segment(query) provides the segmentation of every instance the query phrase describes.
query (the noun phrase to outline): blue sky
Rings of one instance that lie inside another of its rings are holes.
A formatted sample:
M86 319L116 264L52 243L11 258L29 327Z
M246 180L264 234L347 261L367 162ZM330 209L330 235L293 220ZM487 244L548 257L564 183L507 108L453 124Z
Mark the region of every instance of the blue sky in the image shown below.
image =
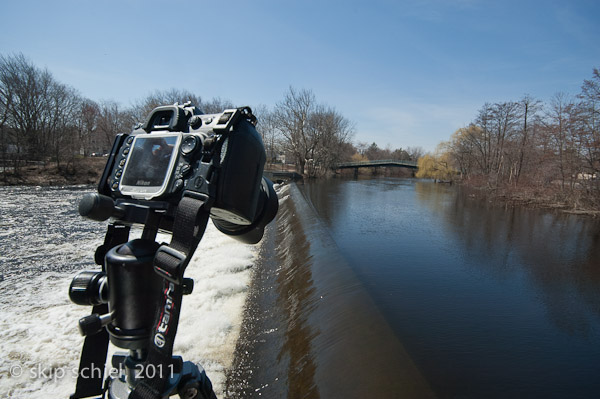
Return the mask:
M22 53L38 66L48 68L58 81L70 85L92 100L114 100L126 106L155 90L186 89L205 98L220 97L241 105L276 105L290 86L313 90L318 101L334 107L356 125L355 141L376 142L382 147L420 146L429 151L459 128L468 124L485 102L519 100L525 93L545 101L558 92L577 94L584 79L590 79L593 67L600 67L600 0L547 1L419 0L405 1L281 1L81 0L61 1L1 0L0 54Z

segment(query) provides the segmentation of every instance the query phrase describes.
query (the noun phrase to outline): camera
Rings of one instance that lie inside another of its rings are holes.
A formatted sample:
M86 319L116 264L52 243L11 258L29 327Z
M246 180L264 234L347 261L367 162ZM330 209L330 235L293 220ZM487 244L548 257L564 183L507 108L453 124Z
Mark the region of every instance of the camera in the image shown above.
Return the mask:
M98 221L110 219L104 243L96 249L95 262L103 267L101 271L83 271L73 278L69 291L70 298L75 304L93 306L92 314L79 320L80 331L85 337L79 371L95 367L103 370L109 340L117 347L129 350L129 354L114 354L113 365L126 371L117 378L109 377L105 383L102 375L93 379L78 378L76 390L71 399L108 394L109 399L137 398L164 398L176 393L185 398L215 398L210 381L201 368L172 354L183 295L191 294L194 281L184 277L184 272L204 233L209 217L220 231L245 243L255 244L261 240L266 226L277 215L278 201L272 182L262 176L266 157L263 142L255 127L257 120L249 107L230 109L214 114L204 114L190 103L156 107L144 123L138 124L131 133L117 135L98 186L98 193L85 195L78 205L81 216ZM169 376L142 378L134 372L140 369L169 369L174 372ZM144 227L141 238L129 241L130 228L135 225ZM171 232L171 242L160 244L155 241L158 231Z
M98 188L98 193L113 200L94 195L84 199L80 204L80 215L96 220L105 220L112 216L132 224L145 224L147 215L139 208L164 209L165 213L160 228L172 232L172 210L177 206L183 195L200 197L207 201L211 217L215 225L220 231L246 243L257 243L262 237L264 227L276 214L278 205L272 182L262 176L266 157L261 137L255 128L256 120L249 107L225 110L217 114L203 114L195 107L189 104L162 106L154 109L144 124L138 124L131 134L120 134L116 137ZM137 204L138 208L130 209L128 213L124 213L127 204Z

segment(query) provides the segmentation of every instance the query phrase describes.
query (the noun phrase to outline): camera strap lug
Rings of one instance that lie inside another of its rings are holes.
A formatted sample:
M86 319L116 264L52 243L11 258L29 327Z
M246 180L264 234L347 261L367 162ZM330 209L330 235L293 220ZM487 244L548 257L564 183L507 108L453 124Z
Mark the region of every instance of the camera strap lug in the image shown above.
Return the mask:
M155 258L155 267L154 265L155 272L165 279L178 285L182 283L183 274L182 269L186 261L187 256L183 253L175 249L165 245L161 245L158 249Z
M154 264L155 271L161 276L172 283L179 285L182 283L184 271L191 257L195 251L205 230L209 216L209 212L204 209L208 197L201 195L195 196L190 195L186 192L177 207L173 224L172 239L170 245L161 245L155 255Z

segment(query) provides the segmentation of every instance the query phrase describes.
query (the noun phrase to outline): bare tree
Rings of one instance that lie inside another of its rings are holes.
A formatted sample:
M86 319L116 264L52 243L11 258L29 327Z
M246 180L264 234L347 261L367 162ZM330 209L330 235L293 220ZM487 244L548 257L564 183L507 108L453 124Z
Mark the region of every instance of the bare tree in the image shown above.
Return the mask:
M310 118L316 107L316 100L314 94L309 90L302 90L298 91L290 87L283 100L277 104L274 113L275 122L279 131L283 138L284 149L290 152L293 156L295 160L298 172L304 175L306 164L315 145L315 139L312 135L313 131L310 125Z
M341 150L344 144L349 142L353 132L353 127L351 123L334 109L321 105L316 108L310 118L310 129L314 144L311 146L310 155L311 160L309 174L311 176L323 175L341 161L343 154Z
M518 103L514 102L496 103L493 108L493 130L495 134L495 147L493 153L493 162L496 172L495 180L497 186L501 179L505 174L507 167L511 164L505 161L506 155L505 146L507 142L513 138L514 130L518 122Z
M34 160L46 162L50 157L60 165L62 152L68 152L74 148L64 145L69 142L66 138L70 131L76 106L79 96L75 90L56 81L48 70L37 68L21 54L7 57L0 56L0 109L2 113L2 121L3 157L5 158L9 145L14 161L14 171L18 174L20 161L27 160Z
M11 96L2 100L7 106L5 110L6 116L5 123L10 125L9 134L7 138L13 152L14 164L14 170L18 173L20 160L35 153L36 134L39 130L40 120L39 116L43 108L41 97L50 80L48 72L39 70L21 54L12 56L0 58L0 78L3 94Z
M479 112L475 122L475 125L479 126L481 130L479 136L471 136L470 138L477 149L481 160L480 164L483 175L489 175L493 169L492 154L493 153L492 146L492 138L493 134L492 129L493 112L493 107L490 103L486 103Z
M377 144L378 143L373 142L367 147L363 153L363 155L368 158L366 159L372 160L376 160L383 159L387 158L385 152L385 150L380 148Z
M257 128L262 137L267 156L267 166L271 165L275 162L280 151L279 144L277 127L274 114L264 105L259 105L258 107L254 107L253 112L258 121Z
M573 151L573 144L569 134L570 126L570 120L569 115L572 111L574 105L572 100L564 93L557 93L552 99L548 110L546 116L547 121L546 125L551 145L550 150L555 152L557 156L557 164L561 179L561 188L565 189L567 180L571 176L572 172L569 166L570 164L569 159Z
M401 158L401 160L407 160L416 161L422 156L426 153L425 152L423 148L419 146L410 146L405 149L406 155L408 155L408 158Z
M98 126L98 122L100 113L100 108L96 102L89 99L82 99L80 105L80 109L76 123L79 143L83 151L83 156L89 156L96 151L94 140Z
M132 117L136 122L144 122L152 110L158 106L169 105L176 103L183 104L189 101L193 104L201 108L202 104L202 98L186 90L180 90L175 88L165 91L155 91L144 98L136 102L130 110Z
M273 122L276 129L282 137L282 144L283 150L293 155L298 173L314 176L327 173L331 167L341 159L342 155L341 148L350 141L354 128L351 122L337 112L334 108L325 106L317 103L315 96L310 90L297 90L290 87L283 100L277 104L273 113Z
M209 114L217 113L221 112L226 109L230 109L235 108L231 101L222 99L217 97L207 101L199 103L199 107L202 112Z
M129 111L121 109L118 103L111 101L104 101L99 104L99 113L97 121L97 126L95 134L97 144L103 153L108 153L112 147L115 136L119 133L127 133L132 129Z
M4 57L0 55L0 144L1 162L2 172L6 171L9 150L12 150L11 144L9 140L9 131L10 127L8 123L13 100L13 92L14 88L11 82L11 74L9 68L7 68L8 60ZM2 174L6 179L6 172Z
M528 95L525 95L519 103L520 111L523 122L523 127L520 133L521 138L519 139L518 158L515 168L515 184L518 184L526 157L527 147L530 143L531 120L535 120L537 112L541 109L541 101L535 99Z
M47 138L48 149L52 151L52 157L60 169L62 160L66 159L71 165L75 155L81 149L78 145L76 130L77 118L80 111L81 98L75 90L69 87L59 83L54 83L48 93L45 103L43 129Z
M453 160L462 178L465 178L476 173L481 173L484 169L484 161L481 157L479 152L482 134L482 129L472 123L470 126L463 128L457 130L452 136L446 147L450 153Z
M166 91L156 91L141 100L137 101L133 106L130 111L133 120L137 122L143 122L154 108L165 105L170 105L175 103L182 104L189 102L197 107L201 112L209 114L221 112L225 109L229 109L234 108L233 104L228 100L224 100L220 98L214 98L208 101L204 101L201 96L194 94L187 90L180 90L174 88Z
M585 162L586 173L592 178L586 180L587 186L593 190L593 194L597 195L600 191L600 72L598 68L594 68L592 79L584 80L581 93L579 97L582 101L579 105L581 125L579 133L579 141L581 142L582 156Z

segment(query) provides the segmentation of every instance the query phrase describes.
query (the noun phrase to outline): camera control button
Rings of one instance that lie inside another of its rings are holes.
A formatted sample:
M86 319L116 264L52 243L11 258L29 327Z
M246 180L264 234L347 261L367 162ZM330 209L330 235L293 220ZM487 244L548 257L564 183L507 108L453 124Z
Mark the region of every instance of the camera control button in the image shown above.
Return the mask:
M126 161L126 159L122 159L119 163L119 166L122 167L125 165Z
M120 178L122 174L122 169L118 169L115 174L116 179L117 178Z
M183 176L188 175L191 170L191 166L188 164L186 164L182 166L180 172Z
M134 136L131 136L127 138L126 142L127 144L131 144L133 142L134 138Z
M179 179L175 180L173 188L174 191L178 191L183 188L184 183L182 179Z
M188 136L184 138L184 139L181 146L181 151L184 155L188 155L192 153L197 147L198 143L198 139L194 136Z
M190 127L191 127L194 129L199 129L202 125L203 122L201 117L199 115L195 115L191 117L188 123Z
M231 117L233 114L233 112L226 112L222 114L217 123L218 125L222 125L227 124L227 123L231 118Z
M126 147L125 149L124 147L123 154L126 155L130 152L130 148L129 147Z

